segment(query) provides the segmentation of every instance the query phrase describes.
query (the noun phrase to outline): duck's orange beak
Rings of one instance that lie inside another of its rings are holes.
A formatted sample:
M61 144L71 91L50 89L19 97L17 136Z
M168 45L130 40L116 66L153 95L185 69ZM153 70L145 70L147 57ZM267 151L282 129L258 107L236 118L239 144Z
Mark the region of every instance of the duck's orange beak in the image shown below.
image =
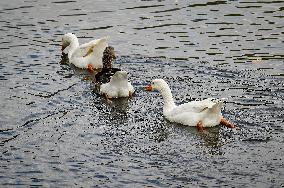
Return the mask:
M146 91L152 91L153 90L152 85L148 85L146 88Z

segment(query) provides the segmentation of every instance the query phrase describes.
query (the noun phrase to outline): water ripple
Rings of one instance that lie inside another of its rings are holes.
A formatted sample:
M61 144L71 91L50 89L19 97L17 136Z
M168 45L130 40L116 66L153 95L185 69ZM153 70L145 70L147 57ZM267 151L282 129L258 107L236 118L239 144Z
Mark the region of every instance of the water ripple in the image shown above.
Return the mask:
M0 99L0 143L1 151L0 186L47 187L132 187L136 186L145 187L212 187L216 186L239 187L279 187L283 185L283 116L283 89L283 1L165 1L93 1L89 0L77 1L49 0L45 1L32 0L23 2L13 1L0 1L1 12L0 25L0 48L3 52L0 56ZM82 43L107 35L111 37L108 43L114 47L118 56L114 66L129 72L130 79L136 90L134 98L115 100L110 104L98 94L98 89L93 74L70 66L66 58L61 59L60 43L63 33L74 32ZM168 122L162 115L162 99L158 93L148 93L143 89L154 78L164 78L170 85L177 104L192 100L200 100L210 97L227 98L224 105L223 115L237 125L238 129L229 129L219 126L199 132L194 128Z

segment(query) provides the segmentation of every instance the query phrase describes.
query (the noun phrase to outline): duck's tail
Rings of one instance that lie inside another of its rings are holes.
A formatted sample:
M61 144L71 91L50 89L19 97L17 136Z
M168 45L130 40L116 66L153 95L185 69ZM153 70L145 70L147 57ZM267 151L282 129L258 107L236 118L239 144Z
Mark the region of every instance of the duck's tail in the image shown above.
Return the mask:
M210 108L208 109L213 112L217 112L221 111L221 109L223 105L223 100L220 100L216 101L216 103Z

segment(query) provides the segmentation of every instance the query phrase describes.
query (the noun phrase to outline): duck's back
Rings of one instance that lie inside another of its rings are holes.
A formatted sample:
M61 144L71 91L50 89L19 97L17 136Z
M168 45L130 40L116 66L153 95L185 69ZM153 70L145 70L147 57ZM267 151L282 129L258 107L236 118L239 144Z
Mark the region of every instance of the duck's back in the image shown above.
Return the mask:
M215 103L210 99L204 99L206 100L197 101L193 101L176 106L174 110L172 110L172 115L176 114L187 113L199 113L203 111L207 108L211 108Z
M129 86L127 81L127 79L125 83L125 81L116 81L110 80L110 82L105 84L102 84L101 87L100 92L102 93L106 93L109 97L113 98L124 97L128 97L129 93Z
M199 121L202 121L205 127L211 127L219 124L220 123L221 113L222 102L218 102L214 103L211 99L206 99L202 101L194 101L187 103L183 104L172 109L169 113L165 114L164 114L169 121L174 122L180 123L184 125L192 126L196 126Z

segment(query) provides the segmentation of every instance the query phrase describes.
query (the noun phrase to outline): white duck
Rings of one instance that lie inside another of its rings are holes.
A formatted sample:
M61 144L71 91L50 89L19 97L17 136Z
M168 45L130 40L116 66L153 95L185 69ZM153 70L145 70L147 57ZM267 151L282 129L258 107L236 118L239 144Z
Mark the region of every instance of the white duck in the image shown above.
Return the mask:
M107 99L114 98L126 97L130 97L132 96L134 92L134 88L128 80L128 76L126 71L117 71L111 78L109 82L105 84L102 84L100 88L100 94L104 95Z
M108 37L100 38L102 39L93 40L87 43L80 45L78 39L75 35L71 33L68 33L63 36L62 41L62 52L66 54L68 54L69 62L75 65L76 67L81 68L85 68L91 70L102 68L103 68L103 59L102 61L104 51L108 45L107 42Z
M171 91L167 83L162 79L154 79L151 84L146 87L146 90L149 91L158 90L162 96L164 101L163 114L170 122L174 122L190 126L197 126L198 129L202 129L205 127L210 127L222 124L233 129L235 126L228 121L222 117L221 110L223 103L221 100L210 98L200 101L194 101L177 106L174 101Z

